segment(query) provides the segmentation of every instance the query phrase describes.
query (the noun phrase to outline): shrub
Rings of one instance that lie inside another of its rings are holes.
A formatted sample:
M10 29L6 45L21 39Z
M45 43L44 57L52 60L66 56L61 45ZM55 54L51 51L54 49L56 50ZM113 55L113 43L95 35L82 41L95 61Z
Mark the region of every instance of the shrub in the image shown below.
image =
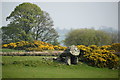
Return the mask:
M11 49L15 49L13 48L17 47L16 43L11 43L7 46Z
M19 49L24 50L25 48L34 47L36 46L31 42L25 41L21 41L16 43L17 45L18 46L14 49Z
M111 48L111 45L103 45L105 46L101 46L98 48L103 49L107 49Z
M8 48L20 50L34 51L37 50L35 51L48 50L64 50L67 48L59 45L55 45L55 46L51 44L40 41L36 41L38 40L31 42L26 41L22 41L14 43L4 44L1 46L4 48Z
M116 43L112 44L110 49L112 49L116 51L116 52L120 52L120 43Z
M68 46L73 45L89 45L87 46L92 45L98 45L99 46L104 45L111 44L114 39L112 38L110 33L100 30L90 29L74 29L72 30L66 34L64 42L64 44Z
M114 68L118 68L119 64L118 65L119 61L119 58L114 54L112 54L116 51L114 50L106 50L111 46L102 46L98 47L94 45L92 45L88 47L81 45L76 46L82 51L84 51L80 54L82 54L80 57L82 61L83 61L89 65L93 66L102 67Z
M38 48L30 48L32 47L24 49L27 51L43 51L42 48L36 47Z
M57 45L53 47L55 48L53 49L58 50L63 50L67 49L67 47L59 46L61 45Z
M8 48L8 44L3 44L2 47L4 48Z

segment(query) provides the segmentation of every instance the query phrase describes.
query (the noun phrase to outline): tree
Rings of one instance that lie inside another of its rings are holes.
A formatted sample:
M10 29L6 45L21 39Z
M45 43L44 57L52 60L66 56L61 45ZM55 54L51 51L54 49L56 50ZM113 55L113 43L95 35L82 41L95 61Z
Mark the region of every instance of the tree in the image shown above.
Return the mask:
M110 34L104 31L97 30L91 29L78 29L76 30L71 30L66 36L65 40L64 41L65 45L69 46L70 45L102 45L111 44L112 43L112 39L110 35L108 35Z
M58 42L58 39L53 40L55 41L49 42L49 43L53 45L60 45L60 42Z
M30 30L33 28L35 23L36 23L36 19L40 16L42 15L42 11L37 5L30 3L25 3L21 4L14 9L14 11L12 11L12 12L6 19L10 21L10 24L15 24L13 25L17 27L15 28L22 29L23 32L24 30L24 34L30 34ZM28 40L28 38L26 38L27 37L29 36L25 35L22 36L26 36L25 37L25 40Z
M19 31L18 31L18 29L15 28L15 27L2 27L1 29L2 29L2 41L3 41L3 43L10 43L12 39L12 42L15 42L17 37L16 36L18 34ZM15 31L15 32L14 31ZM13 32L14 32L14 33Z
M23 3L21 4L15 8L12 12L6 19L10 21L10 25L9 23L5 29L5 26L2 30L4 35L3 34L4 41L6 37L7 41L8 39L12 41L12 42L16 41L25 40L23 41L37 40L46 41L44 42L55 40L53 39L57 39L58 35L54 28L51 26L53 26L53 22L48 13L41 10L37 5L30 3ZM11 34L13 35L10 35Z
M111 35L112 39L113 44L114 43L118 43L119 39L118 41L118 30L111 27L103 26L102 26L98 29L106 32L107 32Z
M32 32L34 33L32 34L34 39L36 40L40 40L45 42L49 42L53 41L57 38L59 37L58 34L52 26L53 26L53 21L47 12L44 11L42 16L39 17L35 27L33 27Z
M24 3L22 4L21 4L14 9L14 11L12 11L12 13L5 19L10 20L10 22L15 24L19 24L19 27L23 29L23 31L24 29L27 34L34 26L34 23L36 23L36 19L40 16L42 15L42 11L37 5L30 3Z
M1 28L2 30L2 39L3 43L7 43L20 41L23 40L23 41L28 40L32 40L32 39L29 34L26 34L25 31L20 28L15 28L17 27L11 24L9 24L6 28L5 26Z

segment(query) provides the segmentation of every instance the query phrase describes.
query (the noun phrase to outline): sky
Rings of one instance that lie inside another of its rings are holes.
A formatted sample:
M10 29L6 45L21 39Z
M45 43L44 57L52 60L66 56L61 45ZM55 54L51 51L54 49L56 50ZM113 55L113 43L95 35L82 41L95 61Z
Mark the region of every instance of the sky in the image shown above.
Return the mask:
M45 11L49 13L51 18L52 18L54 22L54 26L55 28L59 28L63 29L64 28L68 29L73 28L88 28L93 27L97 28L102 26L111 27L115 29L119 28L118 27L118 3L116 2L31 2L37 5L44 11ZM14 9L17 6L22 3L24 2L2 2L2 26L5 26L10 22L6 21L6 17L10 15L10 14Z

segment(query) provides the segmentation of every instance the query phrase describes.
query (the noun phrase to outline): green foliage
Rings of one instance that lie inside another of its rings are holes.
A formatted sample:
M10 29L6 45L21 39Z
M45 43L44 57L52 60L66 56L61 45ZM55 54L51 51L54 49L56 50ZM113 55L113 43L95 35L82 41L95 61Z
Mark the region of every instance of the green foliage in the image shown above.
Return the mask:
M30 3L25 3L21 4L14 9L14 11L12 11L12 12L7 18L8 21L9 19L11 23L13 23L15 24L13 25L18 24L20 25L17 27L22 28L27 34L32 28L33 26L34 28L34 23L36 23L37 16L38 16L42 15L42 11L41 10L37 5Z
M10 23L7 27L3 27L1 28L2 30L3 35L2 33L2 39L3 43L17 42L23 40L27 41L26 40L32 41L32 37L31 39L30 34L26 34L26 32L20 28L15 28L17 27L11 24Z
M45 42L49 42L53 41L53 40L58 38L58 34L52 26L53 26L53 22L51 18L47 12L41 10L40 7L39 8L36 4L28 3L23 3L18 6L16 6L16 7L6 19L10 21L10 25L9 23L6 27L2 27L3 37L2 35L3 39L3 43L7 43L21 41L21 40L26 41L40 40Z
M112 43L112 39L110 35L109 34L109 33L103 31L91 29L75 29L77 30L73 30L69 32L66 36L65 41L64 40L65 45L69 45L67 46L72 45L102 45L111 44Z

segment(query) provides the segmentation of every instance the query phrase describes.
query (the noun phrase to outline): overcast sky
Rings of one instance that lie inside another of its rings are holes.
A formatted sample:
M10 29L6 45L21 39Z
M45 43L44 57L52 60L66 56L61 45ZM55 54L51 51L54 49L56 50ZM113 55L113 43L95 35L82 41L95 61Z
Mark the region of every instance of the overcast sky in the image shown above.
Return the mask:
M68 29L73 28L83 28L96 27L96 28L101 26L105 26L110 27L117 29L118 27L118 3L116 2L31 2L35 4L36 4L43 10L49 13L51 18L53 19L54 23L54 27L64 28ZM6 17L10 15L10 14L14 9L17 6L23 2L3 2L2 5L2 26L6 26L9 22L6 21Z

